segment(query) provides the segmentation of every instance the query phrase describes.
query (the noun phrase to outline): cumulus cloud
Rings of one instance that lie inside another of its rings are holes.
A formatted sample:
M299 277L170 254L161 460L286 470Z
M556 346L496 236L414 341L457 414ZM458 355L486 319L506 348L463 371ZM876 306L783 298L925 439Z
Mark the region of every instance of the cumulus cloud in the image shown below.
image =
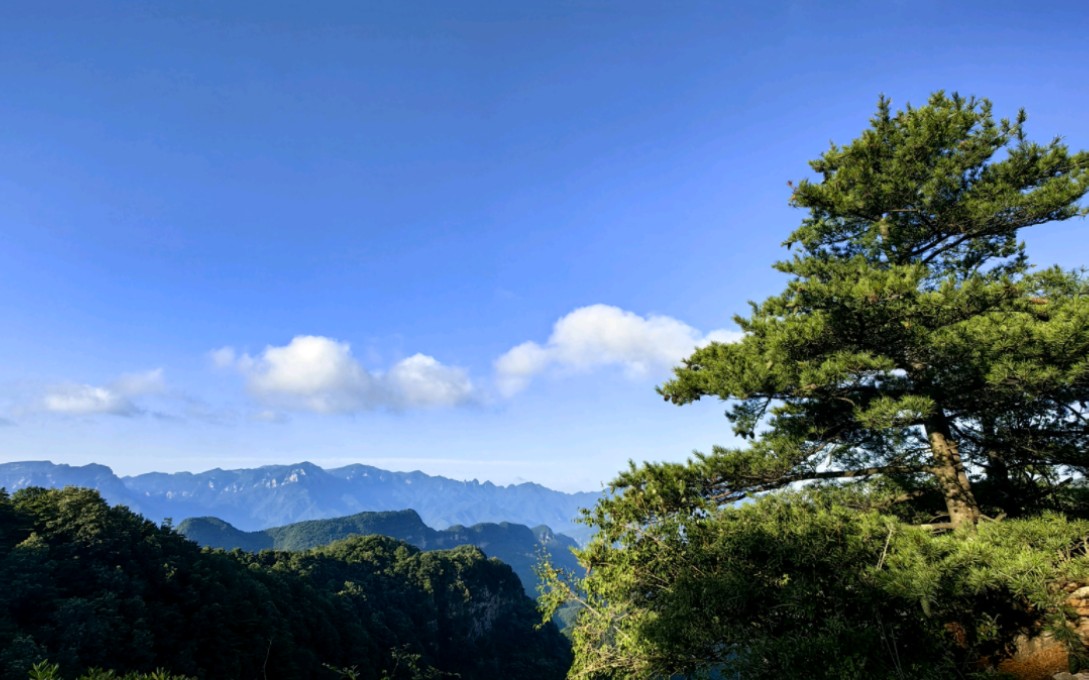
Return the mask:
M247 371L251 392L268 401L318 412L342 412L358 410L368 407L374 396L376 384L373 379L351 355L350 346L325 337L311 336L298 336L287 345L280 347L268 347L260 358L254 361Z
M46 410L55 413L67 415L87 415L104 414L128 416L136 414L139 410L129 399L109 388L82 384L73 384L55 387L44 396L43 404Z
M144 412L132 400L137 397L161 394L167 391L162 369L155 369L148 372L124 374L107 386L72 383L56 386L48 390L42 400L42 406L45 410L56 414L81 416L86 415L107 415L130 416Z
M369 372L353 357L349 343L322 336L296 336L285 346L269 346L257 357L237 353L229 346L209 353L213 363L219 366L233 366L244 374L251 394L266 405L283 409L328 413L348 413L380 408L408 408L454 406L473 400L473 386L465 370L445 365L427 355L417 354L400 361L384 373Z
M650 315L646 317L610 305L598 304L575 309L557 321L547 342L543 345L530 341L518 345L495 360L497 387L507 397L525 388L534 376L552 369L587 371L606 366L618 366L630 377L641 377L677 364L695 348L714 342L733 342L740 338L740 332L721 329L704 334L682 322L667 316Z
M464 370L444 365L432 357L418 353L399 362L390 370L386 377L386 382L393 393L398 395L407 404L415 406L452 406L466 402L472 398L473 386Z

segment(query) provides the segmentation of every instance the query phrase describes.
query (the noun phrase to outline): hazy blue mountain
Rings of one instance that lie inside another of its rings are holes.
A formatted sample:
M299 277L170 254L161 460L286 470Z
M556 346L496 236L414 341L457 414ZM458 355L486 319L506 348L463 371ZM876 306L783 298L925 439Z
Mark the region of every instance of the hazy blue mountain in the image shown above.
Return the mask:
M594 505L599 492L563 493L532 483L504 486L475 481L463 482L417 472L393 472L359 464L327 470L309 463L231 470L215 469L199 473L152 473L120 478L103 465L68 466L42 462L0 463L0 486L12 491L28 486L50 487L77 486L96 488L111 503L125 505L154 521L205 516L217 516L240 530L254 531L311 519L341 517L367 511L414 509L426 525L440 529L456 525L469 526L482 523L510 522L530 526L544 525L581 541L588 537L587 528L574 522L580 508Z
M110 505L125 505L135 512L160 522L162 517L155 518L153 513L146 512L139 499L130 492L121 479L115 475L109 467L96 464L73 466L52 463L48 461L24 461L22 462L0 463L0 488L6 488L9 492L28 487L59 488L70 486L95 488Z
M542 551L546 552L555 566L574 570L579 567L571 551L578 544L568 536L553 533L546 525L533 529L516 523L482 523L467 527L456 525L443 530L436 530L427 526L414 510L383 512L365 512L338 518L305 521L258 531L243 531L216 517L202 517L186 519L177 526L177 532L204 546L228 549L239 548L249 551L258 551L263 549L302 550L319 547L352 535L383 535L401 540L424 550L443 550L465 545L472 545L511 566L522 582L528 594L535 597L537 580L533 571Z

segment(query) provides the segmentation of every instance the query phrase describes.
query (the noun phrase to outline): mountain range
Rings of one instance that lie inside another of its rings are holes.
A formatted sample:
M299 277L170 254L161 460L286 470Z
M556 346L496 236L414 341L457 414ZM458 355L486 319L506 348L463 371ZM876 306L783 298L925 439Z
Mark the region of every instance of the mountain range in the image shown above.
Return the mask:
M531 482L501 487L490 482L460 481L418 472L392 472L361 464L325 469L308 462L230 470L215 469L203 472L153 473L119 477L107 466L96 464L73 466L42 461L0 463L0 486L10 491L29 486L52 488L75 486L94 488L110 503L124 505L153 521L214 516L243 531L257 531L302 521L347 516L366 511L414 510L426 525L434 529L489 523L507 522L529 526L545 525L582 543L589 537L589 528L575 522L580 508L593 506L601 494L597 492L564 493Z
M297 551L320 547L353 535L383 535L409 543L425 551L451 549L464 545L475 545L487 555L510 565L531 597L536 597L538 580L533 570L543 553L547 555L553 566L574 571L580 566L570 550L578 546L573 539L561 534L556 534L543 525L531 529L523 525L507 523L482 523L468 527L456 525L443 530L435 530L426 525L414 510L382 512L365 512L333 519L310 520L253 532L243 531L218 518L212 517L188 518L176 526L177 532L203 546L230 550L236 548L252 552L268 549Z

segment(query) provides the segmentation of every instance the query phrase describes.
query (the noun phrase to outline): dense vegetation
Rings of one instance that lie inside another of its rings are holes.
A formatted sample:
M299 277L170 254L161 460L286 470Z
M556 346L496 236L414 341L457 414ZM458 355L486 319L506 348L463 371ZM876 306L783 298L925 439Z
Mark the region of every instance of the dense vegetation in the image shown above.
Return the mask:
M388 680L423 678L562 678L570 662L568 645L553 625L535 628L540 617L510 568L470 547L426 553L399 541L379 536L355 537L313 551L245 553L203 550L168 527L158 526L121 507L109 507L95 491L80 489L48 490L31 487L0 499L0 678L24 680L36 663L43 678L55 663L60 677L71 677L92 668L149 673L160 667L167 673L205 678L290 678L353 677Z
M557 567L571 569L578 567L571 550L578 545L567 536L554 534L548 527L540 526L531 529L523 525L507 523L483 523L467 527L456 525L443 530L435 530L427 526L414 510L365 512L344 517L320 520L310 520L253 532L242 531L215 517L188 518L177 525L177 532L203 546L230 550L236 548L253 552L270 549L296 551L319 547L355 535L383 535L403 541L423 550L443 550L471 544L512 567L530 596L537 597L538 580L535 570L542 556L548 559Z
M1089 188L1089 153L1070 153L1058 139L1044 146L1025 139L1023 111L1014 121L993 119L989 102L936 93L925 106L894 113L883 98L870 128L848 146L834 146L811 165L821 178L794 185L791 202L809 213L784 244L793 254L775 267L791 277L785 290L736 317L744 338L695 350L659 392L678 405L711 396L729 401L727 417L745 445L697 455L686 464L635 464L612 483L611 494L586 516L597 535L579 555L589 574L580 581L552 572L551 604L580 599L572 678L664 678L679 674L738 672L742 678L962 678L1009 654L1014 636L1047 630L1070 645L1074 666L1086 660L1064 589L1089 583L1086 475L1089 465L1089 285L1081 272L1032 269L1018 235L1021 228L1087 215L1078 203Z

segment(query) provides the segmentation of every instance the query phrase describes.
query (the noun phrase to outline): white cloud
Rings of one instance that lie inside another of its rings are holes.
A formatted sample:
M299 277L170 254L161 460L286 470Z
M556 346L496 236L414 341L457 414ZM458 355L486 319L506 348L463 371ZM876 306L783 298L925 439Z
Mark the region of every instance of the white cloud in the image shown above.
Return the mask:
M513 348L498 358L495 362L495 366L497 377L497 385L501 393L508 396L520 391L526 387L533 376L542 371L552 362L553 358L550 352L546 349L533 342L525 342Z
M297 336L284 346L268 346L260 356L239 355L228 346L209 353L213 362L220 366L233 365L245 375L250 393L263 403L280 409L308 411L320 413L348 413L383 407L402 408L453 406L469 402L473 397L473 386L464 370L446 365L427 355L417 354L401 361L384 374L368 372L353 356L349 344L321 336Z
M144 411L131 400L136 397L162 394L167 390L162 368L139 373L123 374L107 387L73 383L56 386L47 391L42 400L42 406L49 412L65 415L98 415L102 414L126 416L136 415Z
M740 332L720 329L704 334L682 322L667 316L652 315L644 317L614 306L598 304L576 309L557 321L547 342L543 345L533 342L525 342L513 348L498 358L495 363L497 386L502 393L509 396L525 388L533 377L549 369L587 371L605 366L619 366L631 377L641 377L677 364L697 347L715 342L733 342L741 337Z
M67 415L93 415L100 414L123 415L134 415L139 411L131 401L120 394L108 388L81 384L73 384L54 388L44 397L43 404L46 410L55 413Z
M355 411L369 407L374 399L375 385L372 378L351 355L350 346L328 338L313 336L297 336L288 345L281 347L268 347L260 358L255 360L251 369L247 371L251 391L261 399L287 407L326 413Z
M473 387L466 372L460 368L445 366L432 357L418 353L401 361L392 368L385 377L385 381L391 392L399 398L404 406L452 406L464 403L472 399Z

